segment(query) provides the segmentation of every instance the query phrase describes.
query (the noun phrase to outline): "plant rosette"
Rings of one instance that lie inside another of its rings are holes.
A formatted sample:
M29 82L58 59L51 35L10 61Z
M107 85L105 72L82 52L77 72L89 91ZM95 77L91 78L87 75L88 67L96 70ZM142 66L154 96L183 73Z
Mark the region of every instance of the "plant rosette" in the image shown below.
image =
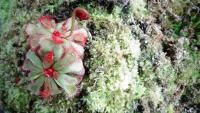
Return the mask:
M40 56L31 50L27 52L25 61L22 67L22 69L29 72L28 80L32 81L30 85L29 84L29 89L35 94L39 95L44 98L48 98L49 96L57 94L62 92L61 88L64 89L64 90L69 97L72 97L79 93L79 91L80 83L83 77L85 72L83 64L81 59L77 52L72 48L64 48L66 49L62 52L51 51L47 52L44 56ZM56 49L58 48L54 48L54 50ZM57 58L56 60L54 59Z
M52 16L41 16L36 24L28 24L25 31L28 36L28 43L31 49L31 50L35 51L39 50L40 52L41 50L45 52L48 51L52 50L52 47L57 46L62 47L62 45L68 45L73 46L80 55L83 56L84 50L83 46L84 47L85 46L88 34L86 30L78 25L78 23L75 19L75 15L76 16L81 20L84 20L89 19L89 13L85 10L81 8L75 8L73 12L72 17L68 19L65 21L58 23L56 23Z
M39 95L43 98L48 98L49 96L57 94L62 92L62 88L68 96L68 97L72 97L79 93L80 83L84 75L85 71L82 60L84 52L84 48L87 38L87 31L79 26L77 21L74 19L76 15L80 20L84 20L89 19L89 13L85 10L81 8L76 8L73 12L72 17L64 21L59 23L55 23L55 22L51 16L41 16L36 24L28 24L25 30L28 36L28 41L30 48L26 55L26 58L22 67L23 70L29 72L28 78L31 82L29 89L35 94Z

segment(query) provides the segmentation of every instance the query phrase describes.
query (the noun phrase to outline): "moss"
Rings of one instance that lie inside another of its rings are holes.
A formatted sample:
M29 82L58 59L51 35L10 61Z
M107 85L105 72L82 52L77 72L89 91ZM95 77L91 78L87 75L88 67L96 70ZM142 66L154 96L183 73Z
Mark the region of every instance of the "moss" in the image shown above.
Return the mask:
M167 113L174 113L174 110L172 109L174 109L172 104L171 103L168 107Z
M137 61L140 55L140 45L139 41L134 39L133 35L131 34L131 30L128 26L121 24L122 20L118 16L117 12L111 15L106 14L99 11L97 11L92 14L92 18L97 29L100 33L92 38L95 40L90 40L90 51L91 57L87 64L90 70L90 79L92 86L87 87L88 95L84 99L87 103L87 108L93 112L107 112L112 113L116 112L121 113L125 112L132 108L132 104L134 100L142 96L145 89L139 79L137 68ZM118 11L115 8L114 11Z
M200 95L197 95L193 101L195 104L200 104Z
M16 0L1 0L0 3L1 4L0 7L0 15L1 13L0 22L0 33L1 31L0 36L2 36L4 32L8 31L10 27L11 13L13 9L13 8L16 4Z
M23 91L25 90L15 87L11 86L13 87L6 88L8 89L7 93L4 94L5 98L4 100L7 106L7 108L11 109L16 112L26 112L29 108L29 104L26 103L29 103L30 99L28 94L26 94L28 93Z
M148 15L149 12L148 11L146 7L147 7L146 1L145 0L141 0L137 1L138 0L133 0L131 1L130 2L130 12L134 14L132 15L137 19L141 21L142 20L146 19Z
M54 99L46 100L40 100L42 99L36 100L34 101L32 107L33 107L32 111L34 112L45 113L55 113L59 112L62 113L71 111L72 112L76 112L76 110L74 106L75 106L75 103L71 102L69 101L71 100L66 100L63 95L61 96L60 94L59 96L52 98Z

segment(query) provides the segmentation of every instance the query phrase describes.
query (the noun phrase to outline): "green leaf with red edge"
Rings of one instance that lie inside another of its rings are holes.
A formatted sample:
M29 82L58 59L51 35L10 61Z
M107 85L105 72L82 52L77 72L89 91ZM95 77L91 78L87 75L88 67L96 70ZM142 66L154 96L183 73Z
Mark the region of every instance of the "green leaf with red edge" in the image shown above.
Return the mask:
M66 93L70 96L72 96L76 95L76 94L78 90L79 89L75 86L79 83L79 79L70 75L64 74L60 74L57 80L55 80L59 86L63 88Z
M46 29L40 24L28 24L26 27L25 31L29 36L34 35L39 35L44 37L45 35L46 37L50 36L51 32L50 30Z
M26 53L26 58L31 61L31 63L35 66L40 69L42 69L42 63L39 58L40 57L36 56L36 54L30 50L29 50L27 54Z
M54 69L58 71L58 72L64 68L65 68L70 64L76 61L77 59L77 55L73 48L68 48L64 54L64 56L55 63L53 67L54 67Z
M39 24L33 25L34 24L30 24L29 25L28 24L26 28L26 32L29 36L28 41L28 43L32 50L36 50L39 46L39 40L42 38L49 38L49 40L51 35L50 31L49 31L45 29Z
M52 40L47 38L44 38L40 40L39 43L42 51L44 52L48 52L52 50L55 45Z
M62 45L59 45L55 46L53 50L54 52L54 62L58 61L62 56L64 53L64 49Z
M22 67L22 69L26 71L39 72L40 68L39 68L32 63L29 59L25 59L24 63Z
M49 90L51 94L52 95L53 95L61 93L61 89L60 91L55 81L51 78L47 78L46 80L46 84L47 82L49 86Z
M80 59L77 60L64 68L63 67L60 71L59 69L59 73L76 74L74 75L84 75L85 71L82 60Z
M44 27L48 29L54 29L56 25L55 21L52 19L54 17L47 15L43 16L41 16L38 20L38 22L42 24L43 26Z
M43 76L42 69L41 72L30 72L29 75L28 80L31 81L36 79L40 77L41 76Z
M44 36L45 37L49 37L50 39L51 34L53 31L53 29L47 29L44 27L39 23L35 25L37 26L36 30L37 30L35 34L39 34Z
M35 80L33 84L30 85L30 90L37 94L38 94L45 81L46 77L45 79L45 76L40 76L39 78Z

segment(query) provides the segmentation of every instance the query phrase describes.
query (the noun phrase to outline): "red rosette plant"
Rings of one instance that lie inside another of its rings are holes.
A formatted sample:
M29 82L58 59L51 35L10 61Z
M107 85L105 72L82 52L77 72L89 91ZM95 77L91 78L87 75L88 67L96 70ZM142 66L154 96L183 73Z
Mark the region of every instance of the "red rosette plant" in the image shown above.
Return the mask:
M63 22L57 23L53 20L52 16L41 16L36 24L28 24L25 30L28 36L28 41L30 48L26 55L26 58L22 67L22 69L29 72L28 78L31 82L29 89L35 94L39 95L43 98L47 98L52 95L58 94L64 90L69 97L71 97L79 93L80 83L82 79L85 72L82 60L84 51L84 47L87 39L87 32L84 28L80 28L77 21L76 22L75 17L77 17L81 20L89 19L89 13L85 10L81 8L76 8L73 12L72 17Z
M54 47L54 51L50 51L48 52L43 56L41 56L30 50L27 52L25 61L23 67L22 65L22 70L29 71L29 80L33 82L30 84L29 89L34 93L40 95L45 98L49 97L50 95L54 95L60 93L61 89L60 88L64 89L64 90L69 97L71 97L75 95L79 92L79 88L80 82L82 79L85 71L84 68L83 63L80 56L79 55L74 49L75 48L67 48L62 52L56 52L55 49L58 49Z
M28 24L26 27L26 33L28 36L28 42L31 49L31 50L35 51L43 47L44 42L46 42L50 43L51 46L45 50L42 48L44 51L48 51L52 49L51 47L57 46L66 43L70 42L69 44L75 48L81 55L82 56L84 52L83 46L84 48L87 38L87 32L84 28L80 28L77 21L75 19L76 16L81 20L89 19L89 14L85 9L79 8L75 8L73 12L72 17L68 19L65 21L59 23L55 23L52 16L42 16L39 18L37 23L33 24Z

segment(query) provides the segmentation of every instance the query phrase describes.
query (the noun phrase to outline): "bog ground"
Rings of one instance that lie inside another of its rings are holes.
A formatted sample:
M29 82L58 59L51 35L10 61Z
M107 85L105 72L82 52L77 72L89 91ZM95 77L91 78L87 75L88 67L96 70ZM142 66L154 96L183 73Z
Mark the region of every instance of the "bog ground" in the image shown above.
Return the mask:
M0 0L0 84L0 109L6 113L94 113L200 113L200 3L196 0L125 0ZM25 59L25 55L28 50L27 38L25 32L25 28L28 23L33 23L42 15L53 15L56 22L60 22L70 17L73 9L77 7L81 7L86 9L90 14L90 20L79 23L91 33L87 40L83 62L86 72L81 85L80 94L73 98L69 98L63 93L53 96L45 100L27 90L27 85L31 83L27 79L28 73L22 72L21 67Z

